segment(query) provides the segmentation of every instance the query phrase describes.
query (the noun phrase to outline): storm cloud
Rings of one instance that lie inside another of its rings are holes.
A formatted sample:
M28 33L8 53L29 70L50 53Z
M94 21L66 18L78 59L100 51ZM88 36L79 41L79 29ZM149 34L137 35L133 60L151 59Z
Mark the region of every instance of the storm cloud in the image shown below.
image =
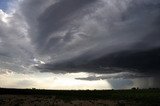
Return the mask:
M134 72L140 74L134 76L128 75L128 77L141 77L151 75L157 79L159 75L160 65L160 41L160 4L160 0L88 0L18 0L14 10L9 13L6 13L0 10L0 53L1 67L20 71L17 69L25 70L34 67L42 72L64 73L71 72L84 72L106 74L124 72Z
M105 0L89 1L85 2L76 0L76 1L69 0L65 2L62 0L52 5L45 9L43 13L39 16L37 21L38 23L39 36L36 38L37 42L36 43L37 47L39 47L38 51L43 55L47 54L51 57L46 62L46 64L38 66L39 69L51 71L58 70L70 72L78 71L97 72L97 73L101 72L108 73L108 68L113 67L120 68L117 70L112 70L116 72L123 71L121 68L139 71L152 73L152 71L159 72L159 48L160 44L159 41L160 37L159 34L159 30L160 2L156 0L152 1L148 0L140 0L142 1L134 0L124 0L120 1L114 0L115 1ZM78 2L79 6L76 6ZM73 9L75 11L70 11Z
M33 57L32 52L32 47L29 42L29 39L28 39L25 27L26 27L25 23L21 20L21 17L17 14L7 14L1 10L0 11L0 66L2 69L6 69L13 70L19 72L20 72L27 69L29 65L30 65L33 63L32 60Z

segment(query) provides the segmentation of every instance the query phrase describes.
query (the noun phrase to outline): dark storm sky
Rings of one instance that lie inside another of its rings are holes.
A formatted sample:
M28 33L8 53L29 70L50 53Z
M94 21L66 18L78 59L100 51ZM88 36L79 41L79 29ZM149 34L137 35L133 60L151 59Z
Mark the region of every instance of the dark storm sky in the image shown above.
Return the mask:
M18 72L25 72L26 69L35 68L43 72L63 73L74 72L84 72L104 74L108 74L120 72L134 72L139 74L125 76L125 78L142 77L146 77L151 76L158 80L160 68L160 17L160 0L21 0L17 1L12 4L13 11L7 13L3 12L6 7L5 3L1 2L0 6L1 10L0 13L0 67L3 69L9 69ZM102 77L102 79L107 79L106 77ZM93 78L88 78L90 80ZM123 77L123 75L119 77Z

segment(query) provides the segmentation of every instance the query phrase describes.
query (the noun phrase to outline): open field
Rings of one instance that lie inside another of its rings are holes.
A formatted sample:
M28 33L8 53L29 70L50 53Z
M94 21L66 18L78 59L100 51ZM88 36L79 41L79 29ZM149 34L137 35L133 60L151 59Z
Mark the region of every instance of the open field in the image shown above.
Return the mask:
M159 106L160 102L160 89L144 89L124 90L47 90L27 89L7 89L1 88L0 91L0 106Z

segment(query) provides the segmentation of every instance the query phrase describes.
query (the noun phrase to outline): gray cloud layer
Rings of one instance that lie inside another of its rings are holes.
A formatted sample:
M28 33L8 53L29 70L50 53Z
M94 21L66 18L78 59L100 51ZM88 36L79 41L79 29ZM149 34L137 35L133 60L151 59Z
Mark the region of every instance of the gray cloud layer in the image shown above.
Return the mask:
M13 70L18 72L21 71L25 70L32 62L31 58L33 58L32 51L32 46L30 45L26 29L26 26L24 22L22 21L21 16L20 16L17 14L12 14L8 15L6 14L2 11L0 11L0 66L1 68Z
M66 71L64 72L77 72L82 71L100 73L109 73L127 71L133 71L145 73L159 73L159 66L160 38L159 34L160 22L159 20L160 16L160 0L86 0L25 0L20 2L14 13L9 18L7 23L0 21L0 59L2 63L2 67L9 67L17 69L32 66L37 63L33 59L44 61L47 64L38 65L37 68L43 71L58 72Z
M148 68L151 70L159 70L158 63L159 62L154 59L158 57L160 43L159 42L159 19L160 13L159 15L160 7L159 9L160 2L156 0L152 1L148 0L140 0L142 1L134 0L124 0L120 1L116 0L100 0L95 2L93 1L85 3L82 1L80 6L75 6L77 1L68 0L67 3L63 4L64 1L60 1L52 5L43 12L38 19L40 34L36 40L38 40L36 44L40 49L37 50L41 53L49 55L50 59L47 64L39 66L39 68L50 71L64 70L73 72L81 70L85 71L98 72L102 71L107 72L106 68L109 66L114 67L112 66L132 69L133 68L142 70L142 71ZM154 65L150 62L155 62L155 69L150 65ZM57 13L63 10L61 6L65 8L64 12L60 12L60 14ZM143 58L141 59L138 65L137 63L139 57ZM158 50L155 51L155 56L153 56L154 52L153 48ZM72 8L74 11L70 11ZM67 6L70 5L70 7ZM147 63L144 62L147 61Z

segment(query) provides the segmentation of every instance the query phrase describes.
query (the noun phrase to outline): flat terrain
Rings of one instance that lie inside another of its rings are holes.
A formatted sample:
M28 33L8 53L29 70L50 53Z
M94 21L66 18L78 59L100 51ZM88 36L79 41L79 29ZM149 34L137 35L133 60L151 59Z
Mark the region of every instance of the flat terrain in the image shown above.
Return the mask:
M160 89L142 89L124 90L48 90L28 89L8 89L0 88L0 106L159 106L160 104Z

